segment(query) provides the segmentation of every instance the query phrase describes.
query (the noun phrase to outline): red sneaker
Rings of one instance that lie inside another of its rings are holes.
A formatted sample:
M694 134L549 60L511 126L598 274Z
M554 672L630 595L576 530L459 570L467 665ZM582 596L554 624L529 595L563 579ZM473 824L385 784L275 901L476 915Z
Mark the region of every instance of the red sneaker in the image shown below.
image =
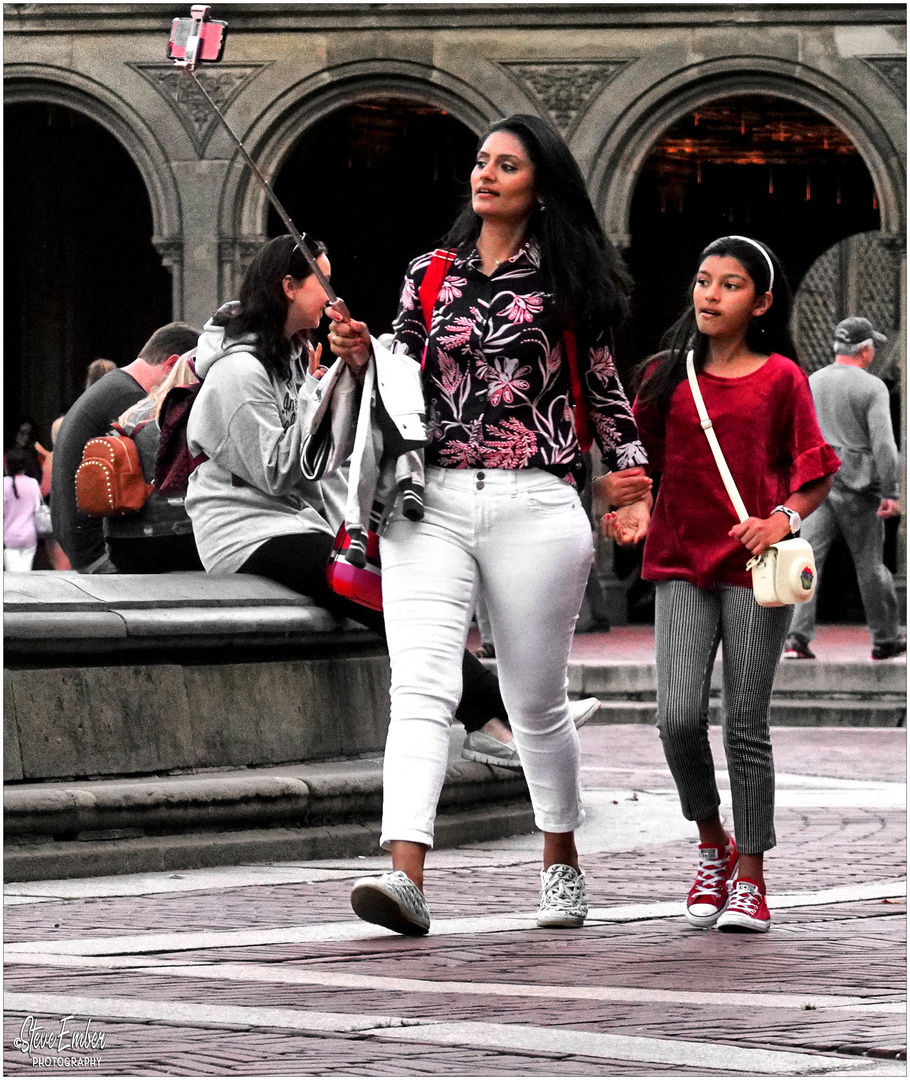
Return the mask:
M711 845L699 845L699 867L695 882L688 895L686 905L686 917L690 924L699 928L707 928L715 924L728 903L728 882L735 870L738 858L735 840L731 835L728 844L723 850Z
M771 920L765 897L758 885L749 879L741 878L733 882L728 906L717 922L717 929L726 932L767 932L770 928Z

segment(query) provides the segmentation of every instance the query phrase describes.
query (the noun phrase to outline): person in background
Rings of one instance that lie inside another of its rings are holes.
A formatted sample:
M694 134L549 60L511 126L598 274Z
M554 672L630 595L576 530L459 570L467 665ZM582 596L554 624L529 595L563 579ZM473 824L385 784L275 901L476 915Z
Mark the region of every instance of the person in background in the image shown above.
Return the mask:
M774 766L768 721L773 680L792 614L792 606L762 607L755 599L747 560L800 530L800 521L818 508L828 492L839 461L818 427L807 378L797 364L789 329L791 294L778 260L766 246L748 237L725 236L708 245L699 258L690 305L666 337L667 351L646 362L634 411L653 469L661 478L644 550L642 577L656 582L657 723L667 761L679 792L683 817L696 823L699 837L699 868L685 905L686 920L695 927L761 933L770 929L763 855L777 844L774 825ZM709 736L708 698L714 658L723 643L723 736L730 782L735 838L723 825ZM750 517L739 523L702 427L687 374L687 355L692 352L698 385L724 455ZM648 525L649 495L604 517L605 534L633 542Z
M41 483L44 465L49 452L37 441L38 427L34 419L27 416L20 416L14 426L11 449L15 448L20 450L24 453L25 469L24 475L31 477Z
M194 347L199 330L183 322L172 322L156 330L142 348L137 359L125 367L108 372L92 385L77 399L64 418L54 448L51 509L55 536L75 569L81 573L115 573L116 568L107 554L102 520L87 517L79 511L76 501L75 476L85 445L91 438L107 434L116 418L130 406L145 397L163 380L169 368L162 366L171 358L177 358Z
M138 512L103 519L105 540L110 557L119 572L144 574L204 570L197 551L191 522L185 508L185 493L160 494L153 490L144 506ZM165 398L173 386L192 386L197 380L190 361L194 352L187 352L171 366L168 376L148 396L122 414L116 421L117 427L134 440L145 479L150 484L154 479L156 458L160 433L159 414Z
M87 390L105 374L116 369L117 365L113 360L99 358L91 362L87 368L83 391ZM66 414L62 413L53 422L51 426L51 447L56 443L58 433ZM46 467L45 471L46 475L48 471Z
M814 372L808 379L822 431L842 461L828 498L805 525L802 535L812 546L819 576L830 548L837 536L842 535L853 559L862 602L872 638L872 660L883 660L906 653L906 640L900 629L900 612L894 580L883 560L884 521L899 514L899 457L890 415L888 391L883 381L868 371L875 357L876 344L887 340L866 318L851 316L839 323L834 332L832 363ZM784 659L815 659L809 646L816 629L817 592L813 599L797 607L784 648Z
M32 571L38 540L35 521L36 510L42 499L38 480L28 474L27 469L32 458L23 447L12 447L5 456L4 497L4 540L3 563L4 570L16 572Z
M597 220L577 164L557 130L534 115L515 115L492 124L480 139L469 200L444 243L457 252L437 297L428 334L418 297L433 254L421 255L408 267L395 326L395 348L421 362L428 417L424 518L411 522L397 506L380 540L385 611L392 668L392 710L384 762L382 846L391 852L392 871L356 882L350 900L358 917L403 934L427 934L431 920L423 890L426 853L433 846L435 815L447 765L449 729L461 689L461 655L479 591L488 606L500 683L543 841L539 926L580 927L588 913L574 833L584 820L580 786L579 742L566 694L569 648L593 558L591 523L579 500L584 468L571 408L572 394L565 332L574 329L584 398L609 469L647 464L613 361L612 331L627 310L628 275ZM364 323L337 321L329 338L331 348L356 372L365 369L374 347Z

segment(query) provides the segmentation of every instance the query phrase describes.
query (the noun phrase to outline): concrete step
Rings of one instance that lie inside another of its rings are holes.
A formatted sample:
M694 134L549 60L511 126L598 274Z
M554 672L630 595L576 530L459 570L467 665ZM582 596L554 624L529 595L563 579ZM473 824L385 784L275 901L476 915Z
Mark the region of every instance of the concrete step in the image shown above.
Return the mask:
M903 727L906 722L906 702L901 700L883 701L849 701L805 699L774 696L772 700L770 718L772 726L807 727L831 726L836 727ZM656 720L656 701L640 700L615 701L602 699L601 707L589 722L593 724L654 724ZM720 700L712 700L710 707L710 723L721 724Z
M382 798L382 757L178 775L82 781L7 784L4 793L5 834L4 877L9 881L91 876L220 865L377 854ZM436 846L454 846L467 840L488 840L533 830L534 824L523 773L460 759L463 729L452 728L449 765L439 805Z

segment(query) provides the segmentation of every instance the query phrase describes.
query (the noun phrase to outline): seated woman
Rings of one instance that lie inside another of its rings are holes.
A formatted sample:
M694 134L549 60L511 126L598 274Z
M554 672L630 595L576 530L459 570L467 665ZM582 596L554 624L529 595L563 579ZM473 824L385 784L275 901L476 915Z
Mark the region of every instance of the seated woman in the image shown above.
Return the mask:
M328 299L291 236L282 236L263 245L244 276L239 301L224 305L207 324L199 340L195 364L202 387L190 413L186 435L191 454L208 456L191 474L186 501L202 563L208 571L248 573L264 576L307 596L338 617L352 619L386 636L383 615L331 592L324 573L334 539L331 502L341 503L332 481L314 482L304 480L301 463L304 405L318 383L319 352L309 341L323 314ZM483 728L500 739L511 739L496 676L466 651L463 658L464 694L457 716L470 732ZM331 269L323 244L308 239L310 250L327 278Z

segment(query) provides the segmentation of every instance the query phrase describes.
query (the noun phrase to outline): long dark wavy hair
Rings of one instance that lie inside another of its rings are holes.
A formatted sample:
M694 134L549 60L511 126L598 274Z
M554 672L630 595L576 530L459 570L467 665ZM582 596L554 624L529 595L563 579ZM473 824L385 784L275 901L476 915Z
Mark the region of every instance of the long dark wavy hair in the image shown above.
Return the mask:
M635 381L639 384L638 396L643 400L653 401L661 413L666 413L675 388L686 377L686 354L693 349L696 370L701 372L707 359L708 339L697 330L692 294L696 278L692 277L686 306L681 316L666 333L661 342L663 351L645 360L637 369ZM773 265L773 303L765 313L752 319L747 330L746 343L751 350L760 354L779 353L799 363L789 326L792 304L792 293L779 260L767 245L761 244ZM735 237L727 236L715 240L704 249L698 259L699 268L709 256L732 256L740 262L753 282L758 297L768 292L771 276L767 261L753 243Z
M244 276L239 295L239 308L215 316L215 323L225 327L225 340L235 340L252 333L257 339L255 354L270 373L282 379L289 378L294 344L284 333L289 303L283 289L283 280L289 273L297 282L311 276L312 270L290 235L284 235L269 241L257 253ZM304 241L314 258L326 253L325 244L305 236Z
M564 325L595 332L604 325L615 329L629 313L629 297L632 281L621 257L604 233L591 204L580 169L563 139L552 126L532 114L514 114L490 125L479 138L478 150L490 135L498 131L508 132L520 141L535 168L535 190L543 205L536 204L528 225L528 236L536 237L541 249L541 267L547 290L554 294L557 309ZM442 243L449 248L459 248L477 240L483 220L473 212L470 197Z

